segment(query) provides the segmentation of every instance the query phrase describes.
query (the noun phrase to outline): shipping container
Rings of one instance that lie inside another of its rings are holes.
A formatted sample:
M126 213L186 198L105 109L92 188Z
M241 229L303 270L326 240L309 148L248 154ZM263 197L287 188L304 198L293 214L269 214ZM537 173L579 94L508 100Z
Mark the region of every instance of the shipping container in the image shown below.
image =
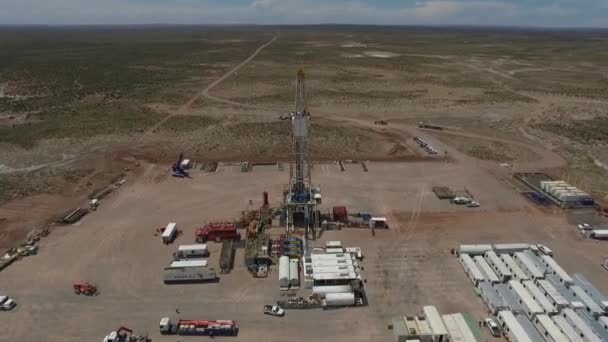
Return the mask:
M353 287L350 285L344 285L340 286L314 286L312 290L313 295L314 295L325 298L327 294L332 293L349 293L353 292Z
M569 301L564 298L557 288L554 287L549 281L545 280L540 280L540 279L536 281L537 287L544 293L546 297L558 310L558 311L570 305Z
M569 340L561 331L551 319L548 315L541 314L543 315L537 315L533 322L537 330L543 337L547 342L569 342Z
M592 230L589 237L600 240L607 239L608 239L608 230Z
M601 339L595 334L587 323L573 310L569 308L565 308L567 309L563 309L561 314L572 327L585 341L590 342L601 342Z
M548 273L555 275L562 285L563 284L567 289L573 282L572 278L568 274L551 256L547 255L542 255L541 259L546 268Z
M163 272L164 284L189 283L194 283L211 282L217 280L217 276L214 269L209 267L166 267Z
M524 287L537 302L543 310L545 314L550 315L558 313L558 311L554 304L548 299L545 295L537 286L533 281L530 280L522 282Z
M503 254L509 254L511 255L517 252L519 252L527 250L530 248L530 244L520 243L512 243L508 244L497 244L493 245L494 250L498 255Z
M171 262L170 267L205 267L209 264L207 259L196 259L194 260L180 260Z
M517 297L518 301L521 306L524 313L531 321L535 316L544 312L540 305L535 301L527 290L523 286L519 281L512 280L507 283L510 291Z
M501 254L500 257L504 263L510 271L512 275L512 279L518 280L520 281L529 280L529 278L525 272L520 268L510 255L506 254Z
M574 329L567 321L563 316L557 315L552 317L553 321L563 334L572 342L584 342L584 341L580 336Z
M479 282L485 281L485 278L481 272L468 254L460 254L460 260L466 273L475 286L477 286Z
M511 311L500 311L497 316L498 323L500 324L502 332L508 340L512 342L537 342L539 341L534 341L529 337L527 333L521 325L517 320L514 315Z
M502 282L508 281L512 276L511 272L501 259L498 256L494 251L489 251L485 253L485 259L487 262L493 269Z
M279 285L281 290L287 290L289 287L290 279L289 281L290 269L290 258L287 256L281 256L279 259L279 271L278 275L279 279Z
M290 259L289 270L289 283L291 288L294 289L298 289L300 285L299 272L299 263L298 259Z
M478 255L474 257L475 262L478 267L483 273L485 277L489 282L494 283L500 283L500 280L493 270L481 255Z
M488 251L492 251L493 249L491 245L460 245L458 252L461 254L478 255L482 255L486 252Z
M344 293L326 293L325 297L324 306L329 307L346 306L350 306L355 305L355 296L353 292L348 292Z
M175 237L176 233L176 223L169 223L162 232L161 239L163 243L167 244L173 241Z
M452 315L442 315L442 319L448 332L450 338L450 342L464 342L465 338L464 337L460 331L456 322Z
M178 254L179 258L192 258L207 257L209 254L206 244L192 244L190 245L180 245L178 248Z
M534 279L544 279L544 272L537 267L529 256L522 252L516 252L513 258L514 260L526 274L529 278Z

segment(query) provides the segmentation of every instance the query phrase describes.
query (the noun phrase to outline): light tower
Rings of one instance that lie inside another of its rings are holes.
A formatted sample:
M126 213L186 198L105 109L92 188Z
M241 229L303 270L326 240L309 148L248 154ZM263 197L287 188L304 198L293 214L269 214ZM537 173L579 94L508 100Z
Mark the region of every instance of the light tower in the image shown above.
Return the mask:
M295 99L295 112L291 113L292 131L291 158L290 169L290 179L285 199L287 223L287 229L304 228L306 238L316 238L316 230L318 223L317 204L320 203L321 195L319 189L313 189L311 183L311 176L312 164L309 147L310 143L309 139L310 127L310 114L307 110L306 105L304 77L304 73L301 69L297 75Z

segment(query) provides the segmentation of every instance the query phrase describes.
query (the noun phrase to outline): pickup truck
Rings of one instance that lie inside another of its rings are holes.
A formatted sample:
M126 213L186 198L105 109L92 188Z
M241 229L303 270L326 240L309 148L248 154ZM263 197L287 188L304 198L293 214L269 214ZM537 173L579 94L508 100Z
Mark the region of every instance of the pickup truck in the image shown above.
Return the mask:
M264 308L264 314L273 316L282 317L286 314L285 313L283 309L278 306L269 305L265 305Z
M16 303L10 298L6 296L0 296L0 311L8 311L13 309L16 305Z

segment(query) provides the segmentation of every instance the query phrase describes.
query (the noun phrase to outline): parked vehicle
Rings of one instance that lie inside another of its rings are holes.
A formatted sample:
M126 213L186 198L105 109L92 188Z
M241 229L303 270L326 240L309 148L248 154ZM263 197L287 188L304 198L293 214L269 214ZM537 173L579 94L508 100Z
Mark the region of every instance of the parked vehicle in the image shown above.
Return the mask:
M160 320L160 333L164 335L176 335L174 334L185 336L236 336L238 333L238 328L235 321L231 320L181 320L181 319L174 323L169 317L165 317Z
M176 223L169 223L162 231L161 239L163 243L168 244L172 242L175 239L177 231L176 227Z
M581 223L583 224L578 224L578 226L577 226L579 230L585 231L589 230L593 230L594 228L593 226L587 223Z
M83 294L87 296L91 296L96 295L98 294L98 290L97 287L87 282L83 282L81 283L74 283L73 285L74 293L78 295Z
M179 245L177 255L179 259L198 258L203 258L209 256L209 252L206 244L193 244L189 245Z
M9 297L7 296L0 296L0 311L9 311L13 309L16 305L15 301Z
M478 207L481 205L477 202L475 201L471 201L467 203L467 207L473 208L474 207Z
M181 267L168 267L163 270L163 279L165 284L195 283L213 282L218 280L215 270L213 268L204 266L197 266L185 267L179 266Z
M539 251L544 254L549 256L553 256L553 251L549 248L547 246L540 244L538 244L536 245Z
M470 199L466 197L454 197L451 201L453 204L464 205L470 202Z
M202 243L208 241L212 241L221 242L224 240L240 240L241 236L236 229L236 225L232 223L217 223L213 224L208 224L203 227L198 228L195 234L197 242Z
M264 314L273 316L282 317L285 315L285 311L280 307L275 305L265 305L264 308Z
M484 324L489 330L493 337L499 337L501 336L501 332L499 327L497 323L492 319L491 318L487 318L484 322Z
M134 335L132 330L125 327L121 327L115 331L113 331L109 334L105 336L103 342L149 342L151 341L146 334L146 336L142 336Z

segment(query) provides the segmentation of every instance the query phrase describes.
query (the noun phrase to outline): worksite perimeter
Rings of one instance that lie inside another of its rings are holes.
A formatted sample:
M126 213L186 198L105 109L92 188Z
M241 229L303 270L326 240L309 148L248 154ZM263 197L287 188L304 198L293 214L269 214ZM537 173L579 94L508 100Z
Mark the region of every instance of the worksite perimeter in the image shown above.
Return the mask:
M220 166L215 173L192 171L191 178L170 178L162 183L153 181L168 171L165 165L141 164L142 174L129 180L125 185L105 199L100 207L74 226L56 227L50 237L39 242L40 254L19 261L2 271L0 287L18 301L17 309L3 316L4 333L0 339L15 341L98 341L111 329L124 325L140 333L147 332L153 341L174 341L175 337L160 336L157 325L161 317L178 315L186 319L231 319L237 322L240 334L234 340L300 341L307 339L322 341L394 341L394 336L385 326L392 316L419 312L421 305L436 305L441 312L467 312L480 321L488 315L456 258L449 252L463 241L492 242L531 241L552 247L566 271L584 273L603 291L608 291L608 277L599 265L606 248L591 240L580 239L562 214L537 208L499 178L465 163L412 162L408 163L369 163L367 173L357 164L348 164L343 172L334 164L316 164L313 170L313 183L322 185L326 206L344 204L351 212L358 209L387 214L389 229L376 229L373 237L370 229L354 228L323 232L320 239L310 242L314 246L323 246L327 240L340 240L346 246L356 246L362 249L367 306L332 310L289 310L283 319L262 315L262 306L282 299L277 282L277 266L271 267L269 278L253 278L243 264L243 249L237 247L233 272L221 275L218 283L186 285L163 285L162 274L178 244L193 243L195 229L207 222L238 217L241 210L261 206L263 190L269 192L270 206L279 206L288 173L273 166L255 166L251 172L241 172L240 166ZM484 204L481 208L466 208L438 200L430 189L437 184L452 184L457 179ZM173 245L164 245L153 232L168 221L177 222L184 234L178 237ZM73 296L70 283L83 279L97 284L102 293L97 297ZM208 242L211 266L217 265L221 243ZM271 229L284 233L284 227Z

